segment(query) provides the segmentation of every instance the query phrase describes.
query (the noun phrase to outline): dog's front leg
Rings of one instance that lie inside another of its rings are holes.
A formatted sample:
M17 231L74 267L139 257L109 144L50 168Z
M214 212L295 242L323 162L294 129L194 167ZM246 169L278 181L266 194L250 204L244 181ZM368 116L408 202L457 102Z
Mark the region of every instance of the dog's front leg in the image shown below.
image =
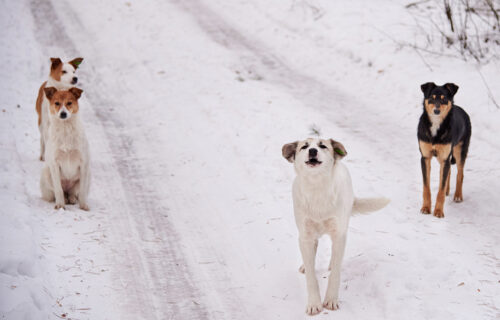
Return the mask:
M82 165L80 169L80 188L78 197L79 203L79 207L83 210L88 211L89 209L87 201L89 189L90 181L90 175L89 166L87 162L86 164Z
M444 218L444 210L443 212L446 191L448 178L450 170L450 158L444 160L440 159L440 175L439 190L437 195L435 208L434 211L434 216L440 218Z
M308 301L306 309L306 314L312 315L316 314L322 311L322 307L318 283L315 272L315 239L299 239L299 244L303 261L304 262L306 282L308 294Z
M451 161L451 144L446 145L439 145L439 147L436 147L437 155L438 160L440 164L440 173L439 190L437 195L435 207L434 212L434 216L440 218L444 218L444 204L447 185L448 177L450 173Z
M56 163L49 165L50 171L50 173L52 180L53 191L55 196L55 209L57 209L61 208L65 209L65 201L64 192L62 188L61 182L61 178L60 169L57 163Z
M426 157L422 156L421 159L421 165L423 180L423 204L421 209L421 213L426 214L430 214L431 212L431 198L430 181L431 159L430 157Z
M329 276L328 284L323 305L326 309L335 310L339 309L338 296L340 281L341 265L344 253L346 241L346 234L331 234L332 246L332 254L331 258L330 265L331 272Z

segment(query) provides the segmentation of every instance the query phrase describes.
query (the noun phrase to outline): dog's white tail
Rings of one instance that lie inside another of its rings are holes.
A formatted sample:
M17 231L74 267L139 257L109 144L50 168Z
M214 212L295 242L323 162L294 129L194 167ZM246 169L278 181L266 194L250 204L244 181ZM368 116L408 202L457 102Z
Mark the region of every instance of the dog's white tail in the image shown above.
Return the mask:
M355 198L352 211L352 214L366 214L375 211L379 210L385 207L390 201L388 198Z

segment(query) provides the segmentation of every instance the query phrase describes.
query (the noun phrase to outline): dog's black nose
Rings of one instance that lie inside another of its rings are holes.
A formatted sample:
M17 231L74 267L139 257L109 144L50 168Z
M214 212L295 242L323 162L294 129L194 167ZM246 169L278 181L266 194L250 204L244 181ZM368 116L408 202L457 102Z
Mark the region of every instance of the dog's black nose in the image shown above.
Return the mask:
M72 80L72 84L76 84L78 80L78 78L77 77L73 77Z
M310 148L312 149L309 149L309 156L312 157L316 157L318 152L318 150L314 148Z
M441 114L440 113L440 110L438 109L434 109L434 113L437 115Z
M65 119L67 117L67 113L66 112L62 112L60 115L61 120L62 119Z

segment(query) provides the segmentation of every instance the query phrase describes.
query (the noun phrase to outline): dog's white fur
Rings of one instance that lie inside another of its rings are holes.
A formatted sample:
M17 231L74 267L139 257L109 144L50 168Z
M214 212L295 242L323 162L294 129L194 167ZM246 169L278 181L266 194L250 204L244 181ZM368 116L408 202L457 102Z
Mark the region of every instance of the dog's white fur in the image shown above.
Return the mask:
M90 158L88 142L78 112L73 114L64 106L56 113L47 112L50 117L50 124L46 144L46 164L42 171L40 185L42 196L43 199L50 202L55 200L55 209L65 208L65 203L74 204L78 201L79 207L83 210L89 210L87 199L88 197L90 182ZM67 119L61 119L60 115L63 110L67 113Z
M304 265L299 270L305 273L308 293L307 314L312 315L321 312L323 307L333 310L338 309L339 305L338 298L341 264L343 258L349 220L350 216L354 213L366 213L383 208L390 200L382 198L372 199L355 199L350 175L346 167L340 161L347 153L343 145L333 140L327 140L316 138L310 138L304 141L287 144L283 146L283 155L288 161L293 162L297 175L293 184L293 199L295 218L299 233L299 243ZM332 243L332 253L330 263L330 274L324 301L322 304L315 272L315 257L319 238L325 234L331 237ZM317 149L317 159L322 163L313 165L307 163L310 157L308 152L312 148Z
M74 76L75 78L76 69L73 65L68 62L64 62L62 68L63 74L60 78L60 80L56 80L50 74L48 80L41 86L45 88L53 87L59 90L67 90L72 87L77 83L73 81ZM40 136L40 160L45 161L45 153L47 138L49 133L50 121L49 108L50 104L49 101L43 92L38 93L42 94L41 113L41 121L39 126Z

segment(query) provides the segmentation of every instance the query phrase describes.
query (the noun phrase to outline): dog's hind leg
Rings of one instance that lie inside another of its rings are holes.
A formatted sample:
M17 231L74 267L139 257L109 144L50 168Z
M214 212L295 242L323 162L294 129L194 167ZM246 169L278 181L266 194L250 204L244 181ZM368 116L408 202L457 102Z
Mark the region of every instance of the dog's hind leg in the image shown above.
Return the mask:
M90 174L88 162L87 164L81 167L80 170L80 176L79 187L78 200L80 209L87 211L89 210L89 205L88 207L87 199L89 191L90 181Z
M331 269L331 272L329 276L328 284L323 305L326 308L332 310L337 310L339 307L338 299L338 295L340 283L340 277L341 265L344 253L346 241L346 234L331 234L332 244L332 253L330 265Z
M308 295L308 301L306 309L306 313L310 315L317 314L322 311L322 307L318 283L315 272L315 240L303 239L299 239L299 244L302 257L304 263L306 280Z
M457 202L462 202L463 200L462 188L464 176L463 172L464 170L465 159L462 159L462 155L463 153L462 151L463 143L459 143L459 144L455 146L453 150L453 154L456 159L457 163L457 173L456 188L454 196L454 201Z
M446 186L446 196L448 196L450 192L450 182L451 172L451 168L450 168L447 179Z
M44 161L45 159L44 154L45 156L45 145L44 138L41 134L40 141L40 161Z

